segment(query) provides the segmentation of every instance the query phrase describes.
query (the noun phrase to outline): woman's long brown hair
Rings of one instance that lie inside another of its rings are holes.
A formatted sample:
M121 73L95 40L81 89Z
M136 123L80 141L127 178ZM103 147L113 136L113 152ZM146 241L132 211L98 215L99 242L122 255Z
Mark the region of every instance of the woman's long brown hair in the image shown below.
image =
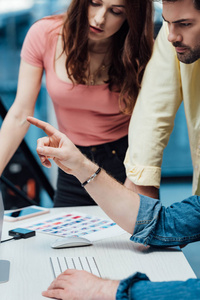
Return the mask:
M120 29L113 37L113 45L111 49L112 53L111 52L112 61L108 72L109 78L107 82L111 91L120 92L119 104L122 111L127 114L131 113L138 95L140 88L144 70L151 56L153 44L153 27L152 4L152 0L125 0L125 8L127 20L124 23ZM87 80L86 72L88 65L88 32L89 28L88 21L88 12L89 0L72 0L67 12L65 20L64 20L62 36L64 44L63 51L67 54L66 65L66 69L70 79L77 84L86 84Z

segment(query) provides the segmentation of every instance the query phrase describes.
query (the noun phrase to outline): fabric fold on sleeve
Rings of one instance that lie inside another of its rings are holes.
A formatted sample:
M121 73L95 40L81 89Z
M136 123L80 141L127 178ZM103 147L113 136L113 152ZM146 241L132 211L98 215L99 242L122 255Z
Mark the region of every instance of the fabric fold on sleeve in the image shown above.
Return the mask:
M124 162L124 163L126 166L126 174L127 176L134 184L142 186L153 186L157 188L161 187L160 186L161 174L161 169L160 167L152 166L144 166L134 165L130 162L129 157L129 150L127 150L126 156Z
M135 283L142 280L149 281L149 279L146 275L142 273L137 272L125 279L120 281L116 295L116 300L121 300L130 299L129 294L130 296L130 292L129 289L131 289Z
M153 199L146 196L140 195L140 206L133 234L131 238L132 241L146 245L150 245L156 247L168 247L184 245L190 243L200 240L200 229L199 225L200 205L200 196L192 196L180 202L175 202L171 205L167 207L162 206L161 201L157 199Z
M161 202L160 200L151 198L146 196L140 195L140 206L134 231L133 234L130 239L136 243L140 243L145 245L149 245L152 238L153 238L157 224L159 218L159 214L162 208Z

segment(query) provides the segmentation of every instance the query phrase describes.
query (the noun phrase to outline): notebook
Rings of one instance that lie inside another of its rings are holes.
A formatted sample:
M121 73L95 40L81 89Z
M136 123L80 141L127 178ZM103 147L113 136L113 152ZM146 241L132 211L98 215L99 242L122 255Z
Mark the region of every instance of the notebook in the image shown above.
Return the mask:
M101 277L100 271L96 261L94 257L86 256L83 257L50 257L50 262L52 269L54 278L55 278L67 269L85 270L99 277Z

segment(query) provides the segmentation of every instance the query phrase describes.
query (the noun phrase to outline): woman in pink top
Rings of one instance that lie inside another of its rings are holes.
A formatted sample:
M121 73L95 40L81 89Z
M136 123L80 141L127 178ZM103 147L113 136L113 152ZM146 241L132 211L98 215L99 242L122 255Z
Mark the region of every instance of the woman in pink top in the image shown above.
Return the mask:
M123 183L126 177L123 162L127 146L127 138L129 119L139 91L144 70L151 55L153 39L152 4L150 0L72 0L66 14L48 17L36 22L30 29L25 39L22 50L17 93L16 98L5 119L1 128L0 139L1 146L0 151L0 175L27 132L29 125L25 117L34 114L34 109L38 94L40 90L43 71L45 71L47 90L53 102L58 123L59 130L66 134L79 149L82 153L102 167L119 181ZM54 206L94 205L94 202L81 186L76 178L59 170Z

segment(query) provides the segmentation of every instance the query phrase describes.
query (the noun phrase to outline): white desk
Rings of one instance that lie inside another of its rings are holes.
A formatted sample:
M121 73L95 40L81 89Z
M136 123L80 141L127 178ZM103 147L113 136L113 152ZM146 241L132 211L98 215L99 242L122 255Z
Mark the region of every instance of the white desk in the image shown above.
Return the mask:
M129 240L130 234L125 234L97 242L92 246L76 248L68 248L56 250L51 248L50 243L57 238L51 235L36 232L36 236L25 240L16 240L5 242L0 245L0 259L5 259L10 260L11 264L9 282L0 285L0 300L41 300L47 299L41 296L41 291L45 290L53 279L53 276L49 260L49 256L94 256L103 277L115 279L121 279L126 277L137 271L146 273L152 281L185 280L189 278L196 278L196 277L189 264L181 251L177 249L173 249L158 250L145 247L134 243ZM107 218L103 211L96 205L91 207L61 208L52 209L50 214L66 211L81 211L85 213ZM4 222L3 235L2 239L6 239L8 230L19 227L28 220L15 222ZM32 219L36 221L48 214Z

